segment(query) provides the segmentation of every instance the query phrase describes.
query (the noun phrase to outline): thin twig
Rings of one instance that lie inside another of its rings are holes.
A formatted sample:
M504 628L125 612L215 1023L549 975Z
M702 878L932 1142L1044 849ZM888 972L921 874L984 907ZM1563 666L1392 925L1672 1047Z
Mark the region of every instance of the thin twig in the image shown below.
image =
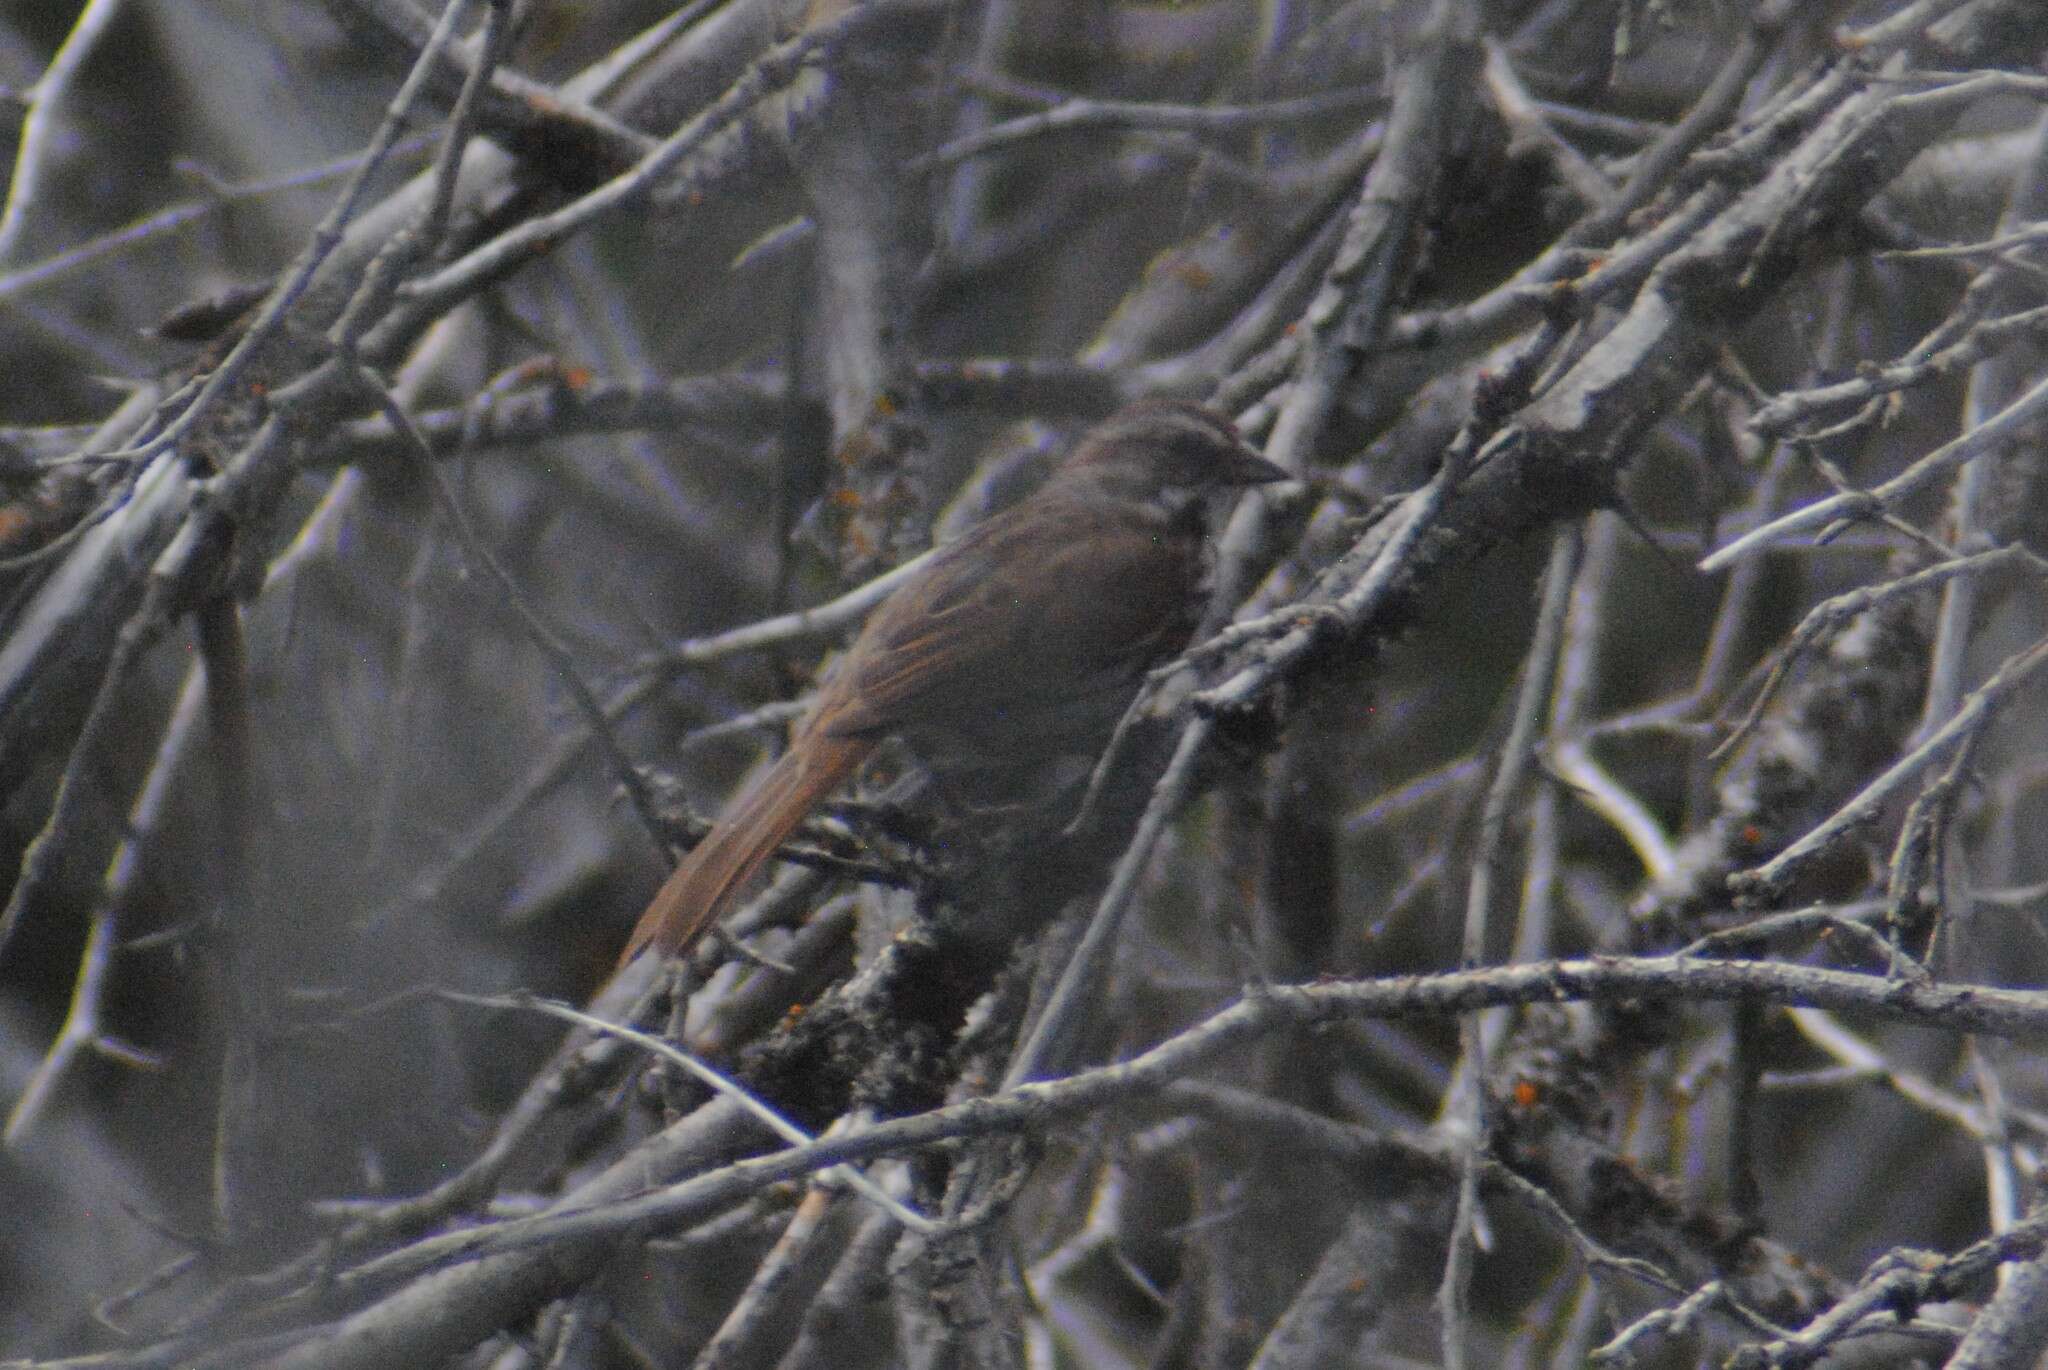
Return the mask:
M281 277L237 343L205 381L183 411L146 442L130 451L107 454L111 458L145 461L157 457L185 436L244 372L306 292L320 268L342 241L342 230L351 222L368 187L394 150L432 71L468 8L470 0L448 0L432 39L387 106L385 115L361 160L326 215L308 236L306 245Z
M749 109L796 78L806 66L823 59L829 49L870 26L937 10L936 0L887 0L855 7L780 44L758 58L726 91L630 168L560 210L528 220L472 250L436 273L410 281L403 290L411 315L432 317L524 262L651 193L682 162ZM387 326L403 328L403 321L392 321Z
M1822 528L1839 520L1875 517L1890 505L2011 438L2016 438L2048 412L2048 378L2043 379L1997 414L1908 466L1902 473L1867 491L1850 491L1825 498L1749 531L1699 562L1700 571L1713 574L1783 538Z
M121 0L88 0L45 70L31 89L28 110L20 129L15 160L0 217L0 265L9 262L22 238L29 213L36 205L45 167L58 147L58 113L76 75L119 12Z
M1806 614L1773 660L1772 666L1746 714L1708 756L1710 761L1730 753L1755 726L1799 656L1824 633L1901 595L1944 584L1959 577L1971 577L2010 565L2023 565L2048 577L2048 565L2021 545L2014 544L1965 557L1957 557L1895 579L1846 591L1824 601Z
M1159 104L1129 101L1069 99L1052 108L1003 122L950 142L907 163L904 170L912 176L947 168L973 157L1053 133L1086 130L1166 130L1208 132L1231 131L1293 121L1316 120L1377 104L1381 98L1375 89L1333 91L1255 105L1221 107Z
M1797 870L1857 827L1872 820L1885 803L1914 776L1990 722L1997 709L2048 661L2048 638L2008 658L1988 680L1972 694L1944 726L1906 754L1830 816L1762 866L1729 876L1730 886L1746 892L1779 888Z
M114 952L114 915L109 909L94 918L66 1016L55 1040L21 1090L8 1116L0 1142L12 1149L27 1135L52 1097L57 1084L76 1061L101 1040L101 1010L105 985Z
M616 1037L650 1052L680 1068L716 1092L727 1097L793 1147L814 1143L813 1137L735 1081L670 1042L626 1025L615 1023L566 1004L526 995L473 995L442 989L436 997L473 1006L543 1013L600 1034ZM928 1233L938 1230L935 1223L891 1197L867 1176L849 1165L831 1168L826 1174L844 1182L911 1230Z
M371 392L394 429L410 438L437 499L469 556L490 575L530 641L542 652L576 704L589 735L605 754L615 779L623 787L640 822L659 850L666 850L663 824L646 778L625 751L569 649L556 636L498 556L477 532L452 484L396 396L365 368L357 367L358 382Z

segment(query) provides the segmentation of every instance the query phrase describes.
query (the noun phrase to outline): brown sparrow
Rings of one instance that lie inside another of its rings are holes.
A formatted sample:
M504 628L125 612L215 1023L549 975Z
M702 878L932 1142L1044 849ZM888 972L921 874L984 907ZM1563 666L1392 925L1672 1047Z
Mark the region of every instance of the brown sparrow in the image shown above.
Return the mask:
M650 944L671 955L688 950L721 914L731 897L811 811L888 736L901 736L940 777L1002 769L1098 749L1152 667L1184 645L1199 616L1208 551L1207 505L1234 489L1288 478L1245 444L1229 421L1193 403L1153 400L1134 403L1090 430L1036 492L962 535L877 608L798 726L784 755L748 785L674 871L643 913L619 961L622 966Z

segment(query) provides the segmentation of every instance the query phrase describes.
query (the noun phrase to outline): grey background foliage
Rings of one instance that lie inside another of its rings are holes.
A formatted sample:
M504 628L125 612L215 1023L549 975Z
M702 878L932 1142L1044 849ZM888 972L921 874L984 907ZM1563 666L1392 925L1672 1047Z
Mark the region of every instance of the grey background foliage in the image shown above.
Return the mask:
M2041 1269L2043 774L2048 18L2033 0L1262 0L696 0L690 4L89 1L0 10L11 180L0 228L0 1019L0 1356L103 1365L1143 1365L2034 1364L2048 1335ZM966 816L917 791L914 757L888 755L744 911L684 969L639 962L594 1007L696 1050L827 1142L793 1144L635 1041L549 1012L597 996L638 906L787 722L892 567L1027 489L1088 420L1149 393L1211 402L1302 480L1245 503L1222 540L1205 643L1145 697L1090 809Z

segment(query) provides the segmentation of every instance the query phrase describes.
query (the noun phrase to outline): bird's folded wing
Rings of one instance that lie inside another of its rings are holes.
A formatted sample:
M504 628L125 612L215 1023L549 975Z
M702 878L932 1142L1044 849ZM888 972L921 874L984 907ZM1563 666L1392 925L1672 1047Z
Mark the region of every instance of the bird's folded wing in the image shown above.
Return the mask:
M1165 535L1143 521L1076 504L997 516L946 548L923 575L882 606L830 689L853 700L829 728L837 736L891 731L920 716L1001 707L1011 698L1032 700L1140 665L1161 653L1161 632L1184 631L1189 588L1199 578L1194 541Z

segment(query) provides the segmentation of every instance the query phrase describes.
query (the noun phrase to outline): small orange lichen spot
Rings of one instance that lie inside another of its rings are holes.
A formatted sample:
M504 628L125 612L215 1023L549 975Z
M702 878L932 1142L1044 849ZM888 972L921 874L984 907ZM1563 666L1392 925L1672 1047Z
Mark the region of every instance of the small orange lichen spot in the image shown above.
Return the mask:
M1540 1101L1541 1093L1536 1082L1526 1079L1517 1079L1512 1088L1512 1100L1516 1107L1523 1109L1533 1108Z
M704 193L700 190L692 190L686 198L693 207L701 206L704 202L705 198Z
M830 497L832 503L839 508L849 510L859 510L864 502L859 492L853 489L843 487L833 491Z
M877 395L873 403L873 411L877 416L887 418L895 415L898 411L898 406L893 396L884 392Z
M1205 289L1214 284L1215 273L1205 265L1195 262L1180 263L1176 268L1175 274L1181 282L1194 289Z
M1367 1292L1370 1287L1370 1283L1366 1276L1360 1275L1352 1278L1346 1285L1347 1293L1355 1296L1362 1295Z
M247 392L253 396L261 398L267 395L267 384L261 380L250 381Z
M1740 831L1740 839L1745 845L1754 846L1761 842L1763 835L1761 830L1756 824L1745 824Z
M594 373L591 368L584 366L570 366L563 369L561 375L562 383L572 390L581 390L589 386L594 381Z

